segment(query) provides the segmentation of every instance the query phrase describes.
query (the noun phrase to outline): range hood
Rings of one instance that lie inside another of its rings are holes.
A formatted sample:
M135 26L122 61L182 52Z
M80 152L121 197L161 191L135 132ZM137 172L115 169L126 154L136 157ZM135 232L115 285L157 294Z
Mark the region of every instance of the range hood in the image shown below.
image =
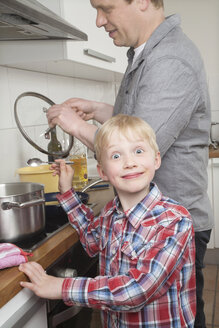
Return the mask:
M39 40L77 40L84 41L88 40L87 35L57 15L52 11L35 0L0 0L0 41Z

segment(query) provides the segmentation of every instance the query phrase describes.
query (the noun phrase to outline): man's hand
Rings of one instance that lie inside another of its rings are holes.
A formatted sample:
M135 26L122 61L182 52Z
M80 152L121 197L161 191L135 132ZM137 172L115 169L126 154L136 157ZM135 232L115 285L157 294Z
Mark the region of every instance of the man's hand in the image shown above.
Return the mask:
M79 118L85 121L93 119L102 124L103 123L112 116L113 112L113 106L105 103L99 102L78 98L70 98L61 104L57 104L49 108L47 115L48 122L51 127L57 125L59 126L68 133L75 135L74 130L77 126ZM74 123L73 118L75 121Z

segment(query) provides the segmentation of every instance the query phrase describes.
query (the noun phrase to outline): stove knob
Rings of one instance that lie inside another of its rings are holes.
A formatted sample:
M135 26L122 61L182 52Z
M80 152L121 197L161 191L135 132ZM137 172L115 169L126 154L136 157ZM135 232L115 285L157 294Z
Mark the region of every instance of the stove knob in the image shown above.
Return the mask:
M51 274L57 277L68 278L72 278L77 276L77 271L75 269L69 268L55 268Z

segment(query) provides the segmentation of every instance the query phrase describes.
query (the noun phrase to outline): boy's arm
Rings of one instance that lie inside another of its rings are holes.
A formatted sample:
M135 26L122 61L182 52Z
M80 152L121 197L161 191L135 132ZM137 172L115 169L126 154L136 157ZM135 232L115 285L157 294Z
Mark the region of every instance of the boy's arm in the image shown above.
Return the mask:
M100 221L100 217L95 217L93 211L87 206L83 204L77 194L72 188L63 194L57 194L57 198L65 212L67 213L68 217L70 223L77 232L79 236L82 245L89 256L93 257L99 254L100 227L101 227Z
M187 219L184 223L187 227L186 231L177 232L167 237L169 227L160 233L165 235L162 240L158 240L144 255L139 261L139 257L133 260L138 262L136 266L127 271L127 274L112 276L100 276L93 278L83 278L65 279L63 284L62 293L63 300L69 305L73 304L111 310L121 312L134 312L138 311L146 305L158 299L168 292L174 282L182 274L182 281L186 288L183 293L194 295L195 285L195 274L194 267L195 257L193 229L191 221ZM186 262L185 270L181 271ZM173 228L177 231L177 225Z
M80 199L77 195L72 187L72 183L74 174L74 171L70 165L66 165L64 159L57 159L55 163L51 165L51 169L53 172L53 176L58 175L59 179L58 186L61 193L56 196L64 210L68 215L69 222L77 231L80 237L80 240L84 248L89 255L90 256L95 256L99 251L99 236L98 234L100 225L99 224L99 218L95 218L92 210L88 207L83 204Z

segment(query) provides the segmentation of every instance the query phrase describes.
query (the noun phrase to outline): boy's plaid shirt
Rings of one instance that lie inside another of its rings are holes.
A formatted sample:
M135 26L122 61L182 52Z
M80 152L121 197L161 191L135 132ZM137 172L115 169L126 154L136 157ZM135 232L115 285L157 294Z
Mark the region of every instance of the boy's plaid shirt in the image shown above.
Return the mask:
M79 234L81 243L90 257L99 254L99 276L92 278L85 278L81 277L65 279L62 292L64 301L69 305L78 305L98 308L102 310L103 327L137 328L146 327L166 328L193 327L196 308L195 275L195 252L193 227L190 215L186 209L171 199L163 197L156 185L151 184L150 192L142 201L125 213L119 210L119 201L117 197L106 205L100 216L94 217L92 210L83 205L73 190L68 191L62 195L58 195L58 199L69 217L69 221Z

